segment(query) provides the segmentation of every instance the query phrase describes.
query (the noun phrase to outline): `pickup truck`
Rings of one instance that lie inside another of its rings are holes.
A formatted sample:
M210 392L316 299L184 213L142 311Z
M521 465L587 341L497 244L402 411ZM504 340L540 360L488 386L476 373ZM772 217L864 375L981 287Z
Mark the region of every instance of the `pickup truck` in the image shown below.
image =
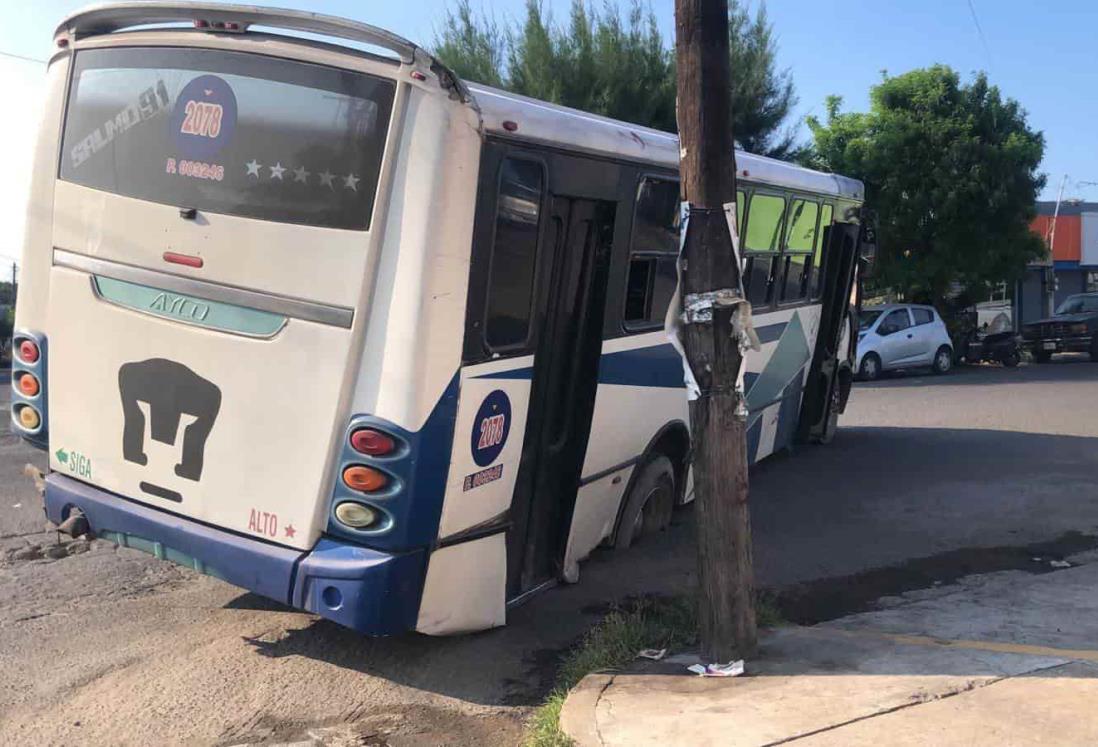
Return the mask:
M1038 363L1047 363L1053 354L1063 352L1089 352L1092 361L1098 362L1098 292L1070 295L1057 309L1052 317L1025 324L1023 328L1024 344Z

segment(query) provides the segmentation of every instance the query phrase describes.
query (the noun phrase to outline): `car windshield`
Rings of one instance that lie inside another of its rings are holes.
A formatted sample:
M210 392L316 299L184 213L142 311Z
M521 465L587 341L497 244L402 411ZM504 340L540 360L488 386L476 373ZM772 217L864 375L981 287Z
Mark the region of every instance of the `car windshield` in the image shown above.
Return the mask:
M1056 314L1061 315L1088 312L1098 312L1098 295L1076 295L1068 298L1057 308Z
M873 325L883 312L883 309L872 309L868 310L864 310L860 313L859 320L859 329L863 331L866 330Z

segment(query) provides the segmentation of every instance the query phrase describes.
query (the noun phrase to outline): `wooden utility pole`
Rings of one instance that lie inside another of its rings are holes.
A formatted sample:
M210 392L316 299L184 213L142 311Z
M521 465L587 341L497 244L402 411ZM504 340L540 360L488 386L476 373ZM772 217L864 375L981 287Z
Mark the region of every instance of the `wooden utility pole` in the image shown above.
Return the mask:
M723 663L754 654L756 641L746 445L746 409L738 382L742 362L740 302L742 298L741 269L735 259L729 226L736 194L734 140L731 126L728 15L727 0L676 0L677 114L680 143L682 196L689 206L680 267L683 305L682 344L700 394L690 404L694 485L696 503L701 652L706 661Z

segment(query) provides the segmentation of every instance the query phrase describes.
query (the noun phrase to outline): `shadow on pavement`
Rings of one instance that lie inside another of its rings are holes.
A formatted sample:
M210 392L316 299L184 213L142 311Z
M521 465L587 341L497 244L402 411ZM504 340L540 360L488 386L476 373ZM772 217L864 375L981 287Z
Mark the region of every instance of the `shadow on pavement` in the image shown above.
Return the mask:
M1091 533L1098 533L1098 438L998 431L939 428L842 427L831 446L801 448L794 459L778 455L752 471L751 500L757 586L786 591L785 602L788 617L807 622L871 608L877 597L954 581L968 574L1010 568L1023 570L1034 552L1060 557L1098 544ZM386 639L369 639L325 621L302 615L308 624L279 636L246 639L259 655L275 658L301 656L388 679L399 684L486 705L527 705L537 703L551 688L559 658L612 604L640 594L682 594L694 585L693 510L680 509L670 530L621 554L601 549L582 565L580 584L557 587L510 611L508 627L454 638L433 638L412 634ZM230 604L235 607L268 609L268 603L246 593Z

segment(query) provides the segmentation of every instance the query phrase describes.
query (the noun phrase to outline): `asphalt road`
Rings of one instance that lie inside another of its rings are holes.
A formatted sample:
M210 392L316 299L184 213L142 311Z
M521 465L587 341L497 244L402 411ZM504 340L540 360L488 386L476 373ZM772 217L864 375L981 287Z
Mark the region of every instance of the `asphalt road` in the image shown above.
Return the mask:
M371 641L305 614L290 611L217 581L99 541L77 555L51 549L31 482L22 476L23 464L43 457L6 434L6 423L0 426L0 731L5 744L243 743L312 740L333 744L516 744L524 718L550 685L557 656L613 601L638 592L680 592L693 581L692 510L680 511L671 530L620 555L602 550L582 566L580 584L550 590L513 612L507 628L459 638L433 639L415 635ZM963 368L945 377L905 376L857 386L834 443L772 458L752 472L752 517L759 584L775 588L889 566L915 558L966 558L962 550L1047 542L1070 532L1098 533L1098 367L1078 357L1040 366Z

